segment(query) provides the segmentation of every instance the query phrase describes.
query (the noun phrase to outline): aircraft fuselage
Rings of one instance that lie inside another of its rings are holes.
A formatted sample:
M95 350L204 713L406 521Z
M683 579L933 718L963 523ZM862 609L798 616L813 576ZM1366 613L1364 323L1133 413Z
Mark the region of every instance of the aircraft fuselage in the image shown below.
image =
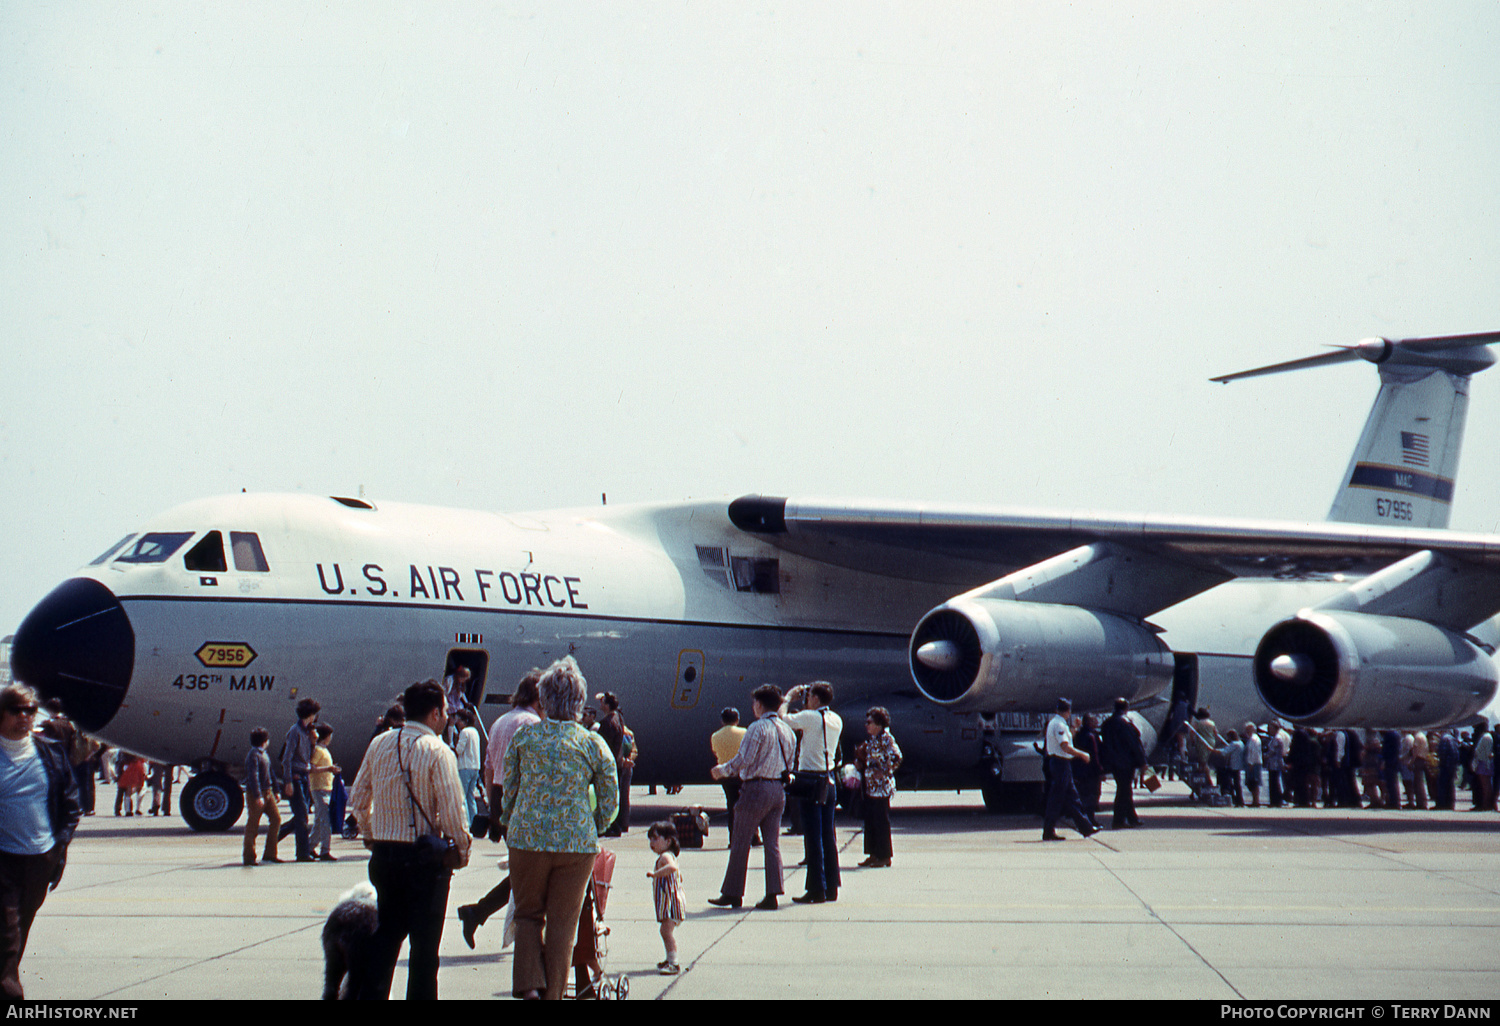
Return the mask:
M984 718L935 706L912 686L907 650L912 628L925 611L998 571L994 564L928 581L847 568L775 547L733 526L722 503L616 507L520 516L308 496L241 495L188 503L158 517L44 599L17 635L15 664L46 693L60 694L83 727L113 743L163 762L239 770L254 726L281 736L300 697L317 698L335 731L333 755L343 767L356 767L379 718L405 686L466 663L476 674L473 696L487 725L508 707L508 696L521 673L569 653L579 660L593 691L615 691L640 746L636 782L701 782L711 763L708 741L727 705L749 716L749 692L760 684L829 680L847 723L846 757L857 743L865 709L885 705L907 758L902 775L917 786L958 786L975 782L987 729L1006 758L1007 781L1040 779L1029 742L1043 718L1039 709ZM1330 586L1241 581L1164 612L1159 618L1175 651L1197 653L1196 702L1211 701L1222 723L1268 718L1250 680L1249 658L1266 627ZM1146 716L1159 729L1172 696L1163 693Z

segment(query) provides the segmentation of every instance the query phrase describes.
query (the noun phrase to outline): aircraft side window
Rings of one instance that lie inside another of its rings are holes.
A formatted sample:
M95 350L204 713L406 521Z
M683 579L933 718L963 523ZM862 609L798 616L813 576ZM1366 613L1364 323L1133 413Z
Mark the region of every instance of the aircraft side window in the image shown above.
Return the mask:
M189 551L184 558L185 568L190 571L211 572L224 572L227 568L221 531L211 531Z
M235 569L239 571L262 572L269 572L269 567L265 557L257 534L248 532L231 532L230 535Z
M101 565L106 562L129 542L137 536L133 533L126 536L112 546L88 565L95 566Z
M723 547L695 546L700 568L709 579L720 585L729 587L739 592L765 594L780 594L779 560L774 558L760 558L733 556Z
M700 567L708 578L723 587L728 585L726 549L718 547L696 546Z
M766 594L780 594L779 561L775 559L766 559L742 557L731 557L734 585L738 591Z
M120 563L145 564L164 562L192 537L192 532L152 532L144 535L130 548L115 560Z

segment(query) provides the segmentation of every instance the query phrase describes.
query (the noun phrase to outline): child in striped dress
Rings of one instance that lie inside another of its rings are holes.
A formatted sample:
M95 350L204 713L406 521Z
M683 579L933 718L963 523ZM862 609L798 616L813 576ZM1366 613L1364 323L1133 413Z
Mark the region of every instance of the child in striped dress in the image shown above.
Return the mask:
M656 916L661 925L661 934L665 947L666 959L657 965L662 975L675 975L679 972L675 927L683 921L685 902L682 885L682 876L675 858L681 852L675 826L671 821L660 821L649 827L647 837L651 848L658 856L655 868L646 874L652 880Z

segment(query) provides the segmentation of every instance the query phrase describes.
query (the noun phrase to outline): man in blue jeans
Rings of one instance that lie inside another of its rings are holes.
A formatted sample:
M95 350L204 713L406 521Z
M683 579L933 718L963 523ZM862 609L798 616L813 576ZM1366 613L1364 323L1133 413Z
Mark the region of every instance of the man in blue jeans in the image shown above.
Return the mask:
M836 901L841 880L834 820L836 808L836 788L833 782L837 748L843 725L841 719L830 707L833 700L833 688L829 683L820 681L791 688L782 707L782 717L800 736L798 771L820 773L829 780L823 801L800 801L807 869L805 894L792 899L798 903L819 903ZM786 710L794 699L801 697L806 707L800 712L788 714Z
M313 731L320 709L320 703L310 698L300 700L297 706L298 721L288 731L282 753L281 765L286 795L290 804L289 822L282 826L280 834L293 833L295 837L296 861L301 862L315 861L311 848L308 818L308 812L311 805L310 772L314 746Z

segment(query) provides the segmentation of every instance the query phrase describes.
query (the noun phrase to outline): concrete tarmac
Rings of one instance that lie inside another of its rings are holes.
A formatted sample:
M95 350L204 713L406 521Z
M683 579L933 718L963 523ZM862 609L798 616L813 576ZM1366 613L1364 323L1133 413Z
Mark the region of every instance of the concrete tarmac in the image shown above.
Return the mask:
M863 870L859 822L840 819L844 882L837 904L794 906L804 871L788 870L782 907L773 913L751 910L763 879L759 850L752 854L745 910L718 910L705 903L719 892L728 843L722 815L715 816L707 847L682 853L689 916L678 930L682 974L663 978L654 967L664 957L645 872L653 863L644 827L685 804L723 808L718 787L689 787L679 796L633 794L633 830L609 844L619 856L605 921L611 931L606 969L629 978L630 999L815 998L1057 998L1263 1000L1492 1000L1500 995L1500 821L1496 813L1208 808L1190 803L1183 785L1169 782L1158 795L1137 797L1144 828L1042 843L1036 816L987 816L976 793L899 793L893 804L895 866ZM195 835L177 818L114 818L101 791L101 814L83 820L62 886L48 898L31 933L21 977L29 999L78 1000L317 998L322 987L321 926L338 895L366 875L367 853L359 842L335 840L336 863L240 866L240 834ZM480 841L469 867L455 874L442 946L441 996L458 1000L509 997L512 967L499 916L479 932L476 951L466 948L454 910L497 884L503 846ZM781 838L788 864L802 858L800 837ZM405 951L391 993L405 995Z

